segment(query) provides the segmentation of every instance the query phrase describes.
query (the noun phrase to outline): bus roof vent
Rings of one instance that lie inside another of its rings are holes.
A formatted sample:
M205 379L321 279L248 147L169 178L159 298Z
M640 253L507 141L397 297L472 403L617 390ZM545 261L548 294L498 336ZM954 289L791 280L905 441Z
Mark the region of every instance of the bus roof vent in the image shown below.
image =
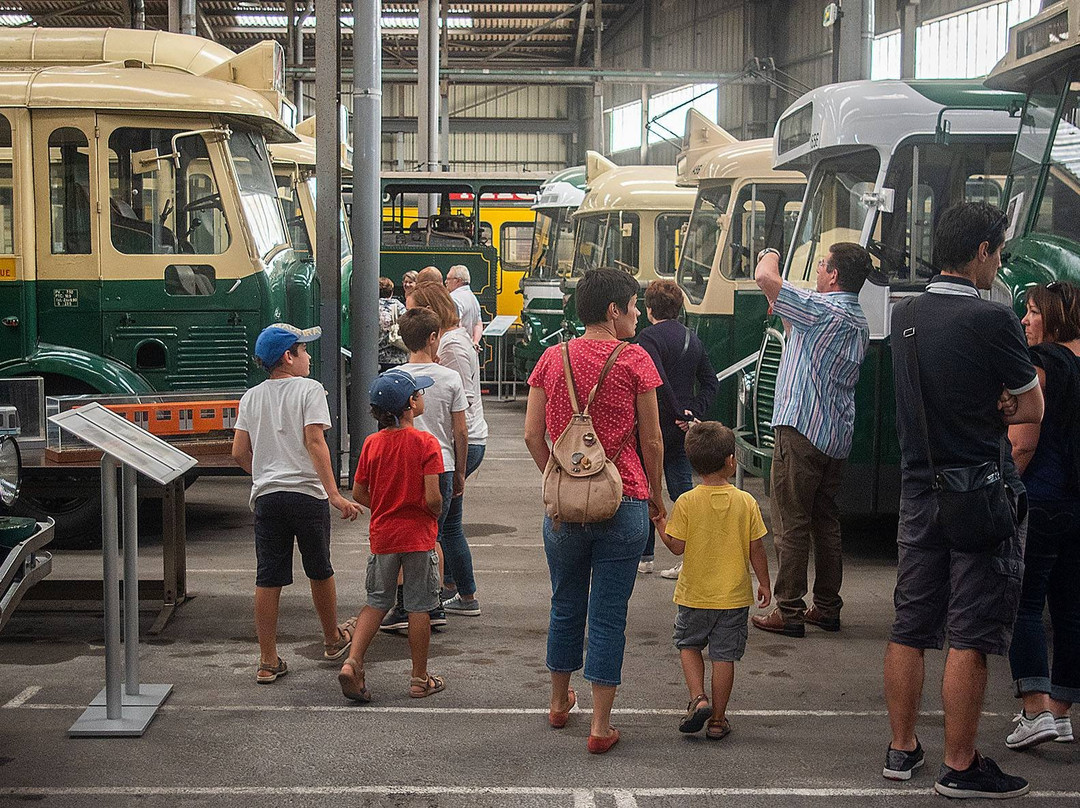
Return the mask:
M738 139L697 110L690 107L687 112L685 131L681 150L676 160L678 185L695 185L702 158L708 153L717 148L738 143Z
M586 184L590 185L601 175L617 167L613 162L597 152L589 150L586 155Z

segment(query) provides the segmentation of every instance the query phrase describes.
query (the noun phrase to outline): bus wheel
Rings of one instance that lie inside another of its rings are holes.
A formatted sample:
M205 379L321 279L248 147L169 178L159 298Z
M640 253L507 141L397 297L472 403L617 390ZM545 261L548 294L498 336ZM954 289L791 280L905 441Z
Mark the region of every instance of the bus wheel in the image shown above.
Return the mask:
M55 522L55 533L51 546L57 549L72 550L101 548L101 503L99 494L89 495L74 493L65 496L45 491L37 492L33 481L27 481L13 510L16 514L42 520L51 517Z

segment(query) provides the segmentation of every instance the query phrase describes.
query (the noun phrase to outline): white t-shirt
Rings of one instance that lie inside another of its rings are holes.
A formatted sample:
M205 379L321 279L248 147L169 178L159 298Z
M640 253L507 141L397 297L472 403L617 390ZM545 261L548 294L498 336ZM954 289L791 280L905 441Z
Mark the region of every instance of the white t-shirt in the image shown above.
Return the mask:
M424 390L424 415L414 418L414 426L418 429L428 432L438 439L442 450L445 471L455 471L455 461L452 413L467 411L467 398L458 372L434 363L405 363L398 368L414 375L426 375L434 379L434 384Z
M478 445L485 445L488 434L488 426L485 421L481 392L479 359L471 339L471 335L463 328L459 327L444 334L439 344L438 353L440 366L453 370L459 374L463 385L468 406L466 410L466 421L469 435L468 443Z
M249 432L252 449L252 489L249 504L253 510L255 501L261 495L279 491L299 492L320 499L328 499L304 442L305 425L319 424L328 429L331 421L326 392L320 382L306 377L289 377L280 379L269 379L248 390L241 398L235 428Z
M450 293L458 311L461 326L471 339L475 326L481 322L481 310L477 298L468 285L459 287Z

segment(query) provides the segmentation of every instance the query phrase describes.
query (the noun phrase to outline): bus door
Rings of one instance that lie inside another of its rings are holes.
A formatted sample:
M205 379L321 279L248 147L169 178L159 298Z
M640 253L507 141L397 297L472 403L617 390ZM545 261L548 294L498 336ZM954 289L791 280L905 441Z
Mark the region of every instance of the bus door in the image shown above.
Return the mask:
M27 239L25 231L26 213L23 209L23 202L28 198L25 165L29 122L28 113L23 110L7 109L0 112L0 336L0 363L24 357L33 350L36 334L33 300L26 299L33 287L33 259L26 256ZM16 212L23 213L17 219Z
M134 369L157 389L245 388L247 382L253 322L250 286L241 287L241 280L253 272L239 220L239 205L229 180L224 148L225 132L209 127L206 119L138 119L104 115L98 118L101 154L99 182L107 189L102 198L99 236L103 258L103 335L107 354Z

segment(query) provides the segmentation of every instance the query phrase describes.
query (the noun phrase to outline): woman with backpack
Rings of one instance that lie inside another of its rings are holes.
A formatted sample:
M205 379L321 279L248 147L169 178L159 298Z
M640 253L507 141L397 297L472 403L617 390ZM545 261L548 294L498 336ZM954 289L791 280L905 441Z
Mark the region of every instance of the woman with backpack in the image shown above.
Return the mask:
M405 310L405 306L394 296L395 286L392 280L386 277L379 277L379 325L378 360L380 373L407 362L408 354L398 332L398 320Z
M603 268L587 272L578 283L575 295L578 316L585 325L584 336L546 350L531 375L525 423L525 442L544 479L545 514L543 536L552 585L551 607L546 661L552 680L549 723L554 728L564 727L577 698L570 686L571 673L583 667L586 624L588 628L588 648L584 660L584 678L592 684L593 714L587 748L593 754L605 753L619 740L619 732L610 726L610 714L616 690L621 681L627 607L651 520L666 515L662 497L663 444L655 389L662 383L651 358L641 347L621 342L635 334L638 282L622 270Z
M1068 742L1074 739L1068 710L1080 697L1080 426L1076 414L1080 404L1080 289L1068 283L1057 281L1029 289L1023 324L1046 404L1042 424L1011 426L1009 432L1015 462L1026 490L1029 510L1024 577L1009 658L1017 696L1024 704L1016 727L1006 740L1007 747L1020 750L1048 741ZM1043 611L1048 603L1053 631L1053 665L1049 665Z

